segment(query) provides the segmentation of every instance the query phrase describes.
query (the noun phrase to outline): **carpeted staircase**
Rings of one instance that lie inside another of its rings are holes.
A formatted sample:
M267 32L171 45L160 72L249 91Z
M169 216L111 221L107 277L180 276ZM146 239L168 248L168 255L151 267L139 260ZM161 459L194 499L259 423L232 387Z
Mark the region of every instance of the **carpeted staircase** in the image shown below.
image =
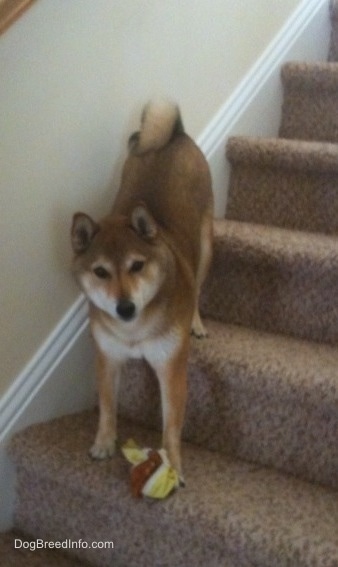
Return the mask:
M78 546L56 563L62 567L80 565L75 558L91 562L94 566L138 567L142 566L167 567L338 567L338 346L338 22L338 0L331 5L332 33L329 62L313 64L289 63L282 68L284 99L279 139L233 138L228 141L227 156L232 166L226 219L214 222L216 235L214 261L200 302L210 336L202 341L192 339L189 373L189 398L185 425L183 454L187 486L163 502L132 499L128 485L129 465L121 456L106 462L94 463L86 455L95 434L97 412L86 412L31 427L13 437L9 451L17 466L18 478L15 528L35 539L85 541L88 548ZM132 437L144 445L159 445L161 424L157 382L142 362L129 364L122 382L120 404L120 440ZM16 537L14 532L0 539L0 566L20 565L17 551L10 551L9 541ZM26 567L54 565L47 551L38 556L27 550ZM91 542L114 542L114 549L92 549Z

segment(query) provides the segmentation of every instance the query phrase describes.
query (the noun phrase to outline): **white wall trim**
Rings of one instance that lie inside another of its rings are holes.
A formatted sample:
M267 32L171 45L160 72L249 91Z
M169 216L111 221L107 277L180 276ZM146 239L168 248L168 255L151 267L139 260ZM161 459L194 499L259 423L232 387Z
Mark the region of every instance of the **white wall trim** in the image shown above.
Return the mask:
M0 444L4 439L17 421L61 362L66 356L74 344L88 325L88 310L86 302L82 294L72 306L57 326L42 345L28 364L19 375L0 401Z
M328 0L302 0L302 1L274 39L242 80L199 137L197 143L208 158L213 154L230 134L233 126L238 120L239 116L248 108L258 92L276 69L280 67L290 49L320 10L329 4Z

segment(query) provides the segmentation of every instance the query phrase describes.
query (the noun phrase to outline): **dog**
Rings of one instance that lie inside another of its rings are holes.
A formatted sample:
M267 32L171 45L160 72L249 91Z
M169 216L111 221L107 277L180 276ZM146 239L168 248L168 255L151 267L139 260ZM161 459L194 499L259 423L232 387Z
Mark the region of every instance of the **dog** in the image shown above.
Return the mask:
M120 187L111 212L98 223L85 213L75 213L70 236L74 253L73 270L76 279L89 301L90 324L96 350L96 366L99 400L99 422L97 434L90 453L95 460L113 456L117 438L117 399L121 367L128 358L144 358L157 375L160 387L163 424L163 446L166 450L170 461L184 484L181 461L181 438L187 395L187 365L191 332L198 337L204 337L206 333L200 317L198 303L201 286L206 276L212 255L213 225L213 199L210 171L204 155L190 137L185 133L179 108L176 104L167 102L147 103L142 115L140 131L134 133L129 140L129 153L123 167Z

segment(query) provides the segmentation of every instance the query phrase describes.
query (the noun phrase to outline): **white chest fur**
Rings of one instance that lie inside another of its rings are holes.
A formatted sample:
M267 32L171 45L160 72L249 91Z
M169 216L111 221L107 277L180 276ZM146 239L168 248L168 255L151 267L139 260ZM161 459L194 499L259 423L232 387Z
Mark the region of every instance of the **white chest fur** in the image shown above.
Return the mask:
M146 331L135 334L131 332L130 334L112 332L95 322L92 328L94 337L101 351L110 359L121 363L131 358L136 359L144 358L152 365L157 365L165 362L173 356L181 344L182 335L178 328L171 329L165 334L149 338L149 334Z

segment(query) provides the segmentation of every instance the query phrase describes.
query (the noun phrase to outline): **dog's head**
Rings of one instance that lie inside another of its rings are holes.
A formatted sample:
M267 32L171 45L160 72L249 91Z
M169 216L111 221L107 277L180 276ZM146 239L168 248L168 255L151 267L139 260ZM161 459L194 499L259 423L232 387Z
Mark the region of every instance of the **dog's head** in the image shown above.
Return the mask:
M145 206L139 205L132 210L130 216L108 217L97 223L84 213L74 214L71 234L72 246L74 251L73 270L78 283L88 298L93 304L116 320L127 322L136 320L157 295L167 274L164 265L167 261L165 248L159 236L159 227Z

